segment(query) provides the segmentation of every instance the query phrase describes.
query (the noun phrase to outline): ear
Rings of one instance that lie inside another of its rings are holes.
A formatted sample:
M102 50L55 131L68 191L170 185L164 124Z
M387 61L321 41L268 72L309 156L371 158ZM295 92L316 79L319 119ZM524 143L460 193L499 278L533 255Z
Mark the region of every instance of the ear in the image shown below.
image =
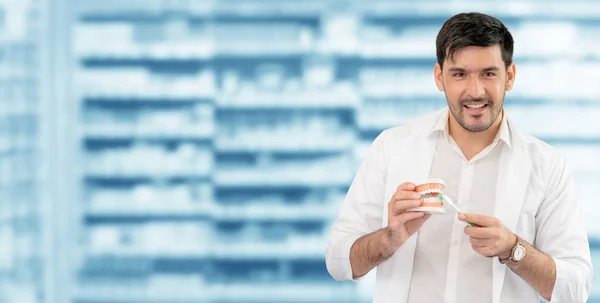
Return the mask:
M512 90L514 83L516 75L516 67L514 63L510 63L512 64L508 67L506 77L506 82L505 87L506 85L506 91L508 91Z
M434 67L434 79L437 87L439 91L444 92L445 88L444 90L443 76L442 69L438 62L436 63Z

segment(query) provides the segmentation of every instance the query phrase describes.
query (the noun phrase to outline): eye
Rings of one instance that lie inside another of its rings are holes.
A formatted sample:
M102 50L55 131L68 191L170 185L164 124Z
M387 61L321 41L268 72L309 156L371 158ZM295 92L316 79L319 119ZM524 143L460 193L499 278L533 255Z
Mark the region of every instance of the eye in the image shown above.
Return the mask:
M485 72L484 75L486 77L494 77L496 74L493 72Z
M467 75L463 72L454 72L456 73L452 73L452 77L464 77Z

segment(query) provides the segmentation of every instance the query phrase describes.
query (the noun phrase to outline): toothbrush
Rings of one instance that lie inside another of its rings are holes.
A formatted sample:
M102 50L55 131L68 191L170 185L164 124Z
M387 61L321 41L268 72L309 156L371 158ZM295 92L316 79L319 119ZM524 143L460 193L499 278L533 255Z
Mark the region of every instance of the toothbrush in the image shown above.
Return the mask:
M440 195L438 196L441 202L446 202L449 204L456 210L457 214L461 214L461 212L459 209L448 196L444 195ZM476 226L473 223L467 222L468 225L474 227L472 226Z

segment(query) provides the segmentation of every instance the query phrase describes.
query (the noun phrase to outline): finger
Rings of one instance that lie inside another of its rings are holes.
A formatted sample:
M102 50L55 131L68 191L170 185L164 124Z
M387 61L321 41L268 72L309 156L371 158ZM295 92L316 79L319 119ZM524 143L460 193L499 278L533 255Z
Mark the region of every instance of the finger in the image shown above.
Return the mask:
M395 215L405 212L406 210L410 208L417 207L421 204L421 200L400 200L398 201L392 201L392 207L391 205L392 210L392 214Z
M482 239L486 239L493 238L497 235L496 229L495 228L483 227L476 227L466 226L464 229L465 234L471 237Z
M413 223L419 225L421 225L428 220L431 216L432 215L428 213L424 213L426 214L422 217L408 221L406 222L409 223Z
M488 241L489 240L483 239L479 239L471 237L469 239L470 244L474 247L478 247L480 248L485 247Z
M407 191L402 190L395 192L392 198L392 200L419 200L421 199L421 195L419 193L412 191Z
M416 187L416 185L410 182L405 182L398 186L397 191L413 191Z
M423 212L405 212L401 214L396 217L403 223L406 223L413 220L421 218L425 216L425 213Z
M492 257L493 255L493 254L488 247L482 246L474 246L472 245L473 250L482 256L487 257Z
M410 220L411 221L419 221L417 220L427 221L431 216L431 214L430 213L422 212L420 213L423 213L423 216L419 218Z
M430 215L426 214L419 218L418 218L408 221L405 223L404 224L409 232L410 233L412 233L412 231L418 231L425 223L430 217Z
M458 219L465 222L469 222L472 223L481 227L488 227L499 226L499 220L496 218L479 214L472 214L462 213L458 215Z

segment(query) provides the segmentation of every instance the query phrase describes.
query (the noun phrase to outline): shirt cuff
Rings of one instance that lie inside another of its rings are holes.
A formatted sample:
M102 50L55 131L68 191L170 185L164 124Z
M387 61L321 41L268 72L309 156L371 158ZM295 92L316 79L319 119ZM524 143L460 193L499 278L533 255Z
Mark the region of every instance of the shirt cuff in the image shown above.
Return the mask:
M556 265L556 279L552 293L552 297L551 301L548 301L542 298L544 302L585 302L589 293L589 279L586 278L579 265L564 260L553 258Z
M327 266L330 273L335 280L342 281L347 280L356 281L360 281L363 277L353 278L352 269L350 261L350 251L353 245L362 235L349 234L340 238L335 245L332 246L332 250L329 254L330 258L329 263L331 263Z

